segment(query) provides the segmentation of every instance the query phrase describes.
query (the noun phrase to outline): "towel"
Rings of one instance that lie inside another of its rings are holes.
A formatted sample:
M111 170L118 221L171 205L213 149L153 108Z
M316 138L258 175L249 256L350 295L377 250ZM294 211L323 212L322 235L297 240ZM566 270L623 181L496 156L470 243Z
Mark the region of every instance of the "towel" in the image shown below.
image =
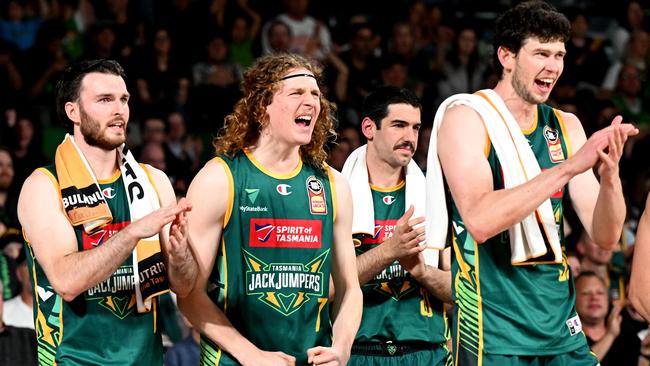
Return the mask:
M73 226L83 225L85 232L91 233L112 221L112 215L91 168L71 136L67 134L56 150L55 159L56 170L61 189L63 205L70 221ZM167 276L162 259L159 235L155 234L138 242L132 253L134 272L134 280L138 312L147 312L151 310L154 297L169 291ZM118 152L121 174L129 199L130 222L135 222L160 207L157 194L143 167L137 163L126 146L122 145Z
M375 220L374 217L374 207L367 169L366 159L367 145L363 145L351 153L343 166L342 173L349 181L353 200L353 215L352 232L374 235ZM406 168L405 211L412 205L414 206L414 212L412 218L422 217L425 216L425 205L421 198L425 188L426 178L415 162L412 159ZM438 268L438 250L427 247L423 252L425 264ZM425 241L420 245L427 245Z
M437 155L437 134L447 108L460 104L465 105L475 110L481 117L500 162L504 177L504 185L506 189L523 184L540 174L541 170L533 152L519 126L503 101L493 90L486 89L473 94L459 94L449 97L439 106L434 119L434 129L430 141L427 164L427 215L442 216L446 211L446 205L441 205L445 198L441 167ZM547 198L538 208L521 222L508 229L510 238L511 253L511 264L518 265L536 263L562 263L562 253L557 229L550 200ZM427 240L433 247L440 248L444 246L446 235L435 236L437 232L427 229ZM528 262L532 259L544 256L548 253L549 246L554 258L549 261Z

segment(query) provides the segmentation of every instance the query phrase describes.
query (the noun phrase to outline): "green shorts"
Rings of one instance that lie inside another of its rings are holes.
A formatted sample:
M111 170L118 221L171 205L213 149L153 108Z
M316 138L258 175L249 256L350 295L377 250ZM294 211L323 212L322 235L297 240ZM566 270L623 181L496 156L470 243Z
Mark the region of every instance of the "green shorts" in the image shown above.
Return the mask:
M378 348L383 348L383 352L355 352L357 346L353 347L352 353L347 365L350 366L401 366L405 365L414 366L452 366L451 354L445 343L436 345L432 344L430 349L400 351L396 349L395 353L391 355L393 347L389 346L378 346Z
M459 355L455 355L456 357L454 365L471 366L476 366L480 365L489 366L495 365L504 366L598 366L599 362L596 356L589 348L585 346L571 352L556 355L542 356L522 356L506 355L484 354L479 358L475 355L468 352L463 352Z

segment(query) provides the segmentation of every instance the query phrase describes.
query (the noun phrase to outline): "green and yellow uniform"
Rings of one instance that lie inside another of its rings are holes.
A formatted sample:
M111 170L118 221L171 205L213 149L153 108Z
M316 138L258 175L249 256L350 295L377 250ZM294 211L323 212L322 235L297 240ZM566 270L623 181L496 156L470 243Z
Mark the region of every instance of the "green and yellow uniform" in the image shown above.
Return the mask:
M425 365L430 366L450 364L451 360L446 344L449 334L443 304L423 287L396 261L372 279L362 286L364 301L362 321L354 343L349 365ZM393 235L397 220L405 213L405 182L395 187L386 189L371 186L374 210L375 230L373 235L361 234L354 234L356 254L360 255L382 243Z
M329 169L319 170L300 163L295 170L283 176L268 171L248 153L241 152L232 158L220 157L214 159L223 165L229 178L228 207L224 220L224 228L216 259L208 285L208 294L239 332L259 348L266 351L281 351L297 358L296 365L306 365L308 349L315 346L329 346L331 342L331 326L328 301L335 213L335 188ZM204 336L201 343L201 365L237 365L236 360Z
M479 245L467 231L456 205L452 203L453 244L454 252L452 263L452 297L457 304L453 327L455 361L457 365L475 365L510 364L507 355L517 358L516 364L536 364L520 361L519 356L562 357L573 353L572 357L582 357L581 365L597 365L597 360L590 354L575 308L575 290L571 273L564 254L562 263L554 264L551 249L546 257L532 259L522 265L511 265L510 239L507 230ZM571 154L571 145L560 113L546 105L538 105L536 121L530 130L523 131L542 170L548 169L568 159ZM561 243L564 248L563 215L563 199L568 198L567 185L550 198ZM491 143L486 155L492 171L494 190L504 189L503 177L499 160Z
M151 312L141 314L137 312L132 261L131 256L108 278L87 290L72 301L67 302L55 292L34 254L29 242L25 245L34 291L34 313L38 347L39 365L161 365L163 361L163 353L156 300ZM115 176L105 181L99 181L99 185L113 216L113 221L91 235L86 234L82 225L74 227L79 251L89 250L102 244L114 234L130 223L128 196L118 170ZM54 164L40 170L51 178L57 190L60 190Z

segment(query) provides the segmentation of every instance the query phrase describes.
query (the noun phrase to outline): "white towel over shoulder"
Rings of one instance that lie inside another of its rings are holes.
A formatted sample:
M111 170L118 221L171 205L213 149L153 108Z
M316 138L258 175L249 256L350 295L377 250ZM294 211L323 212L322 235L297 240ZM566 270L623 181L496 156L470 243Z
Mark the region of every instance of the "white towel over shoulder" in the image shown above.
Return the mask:
M350 186L353 199L353 217L352 232L374 235L375 220L374 217L374 206L369 181L366 158L367 145L363 145L352 152L346 161L342 170L342 174L348 179ZM424 195L426 181L424 175L415 162L412 160L406 168L406 179L405 208L407 211L411 204L414 206L414 211L413 218L425 216L425 204L422 199ZM431 248L426 248L423 253L426 264L434 267L438 267L438 250Z
M505 188L512 188L525 183L540 174L541 170L533 152L519 126L501 98L492 90L486 89L473 94L459 94L449 97L439 106L434 119L434 125L429 146L427 165L427 217L446 217L446 205L441 205L445 200L442 172L437 154L437 134L447 108L460 104L465 105L473 109L481 116L491 142L499 159L503 171ZM552 262L559 263L563 260L561 248L550 199L546 199L538 208L521 222L509 228L512 256L510 261L514 264L521 264L533 258L544 256L548 251L536 215L540 217L542 225L554 255ZM438 248L444 247L446 236L446 228L442 236L440 230L433 230L429 228L440 224L429 220L427 231L427 243Z

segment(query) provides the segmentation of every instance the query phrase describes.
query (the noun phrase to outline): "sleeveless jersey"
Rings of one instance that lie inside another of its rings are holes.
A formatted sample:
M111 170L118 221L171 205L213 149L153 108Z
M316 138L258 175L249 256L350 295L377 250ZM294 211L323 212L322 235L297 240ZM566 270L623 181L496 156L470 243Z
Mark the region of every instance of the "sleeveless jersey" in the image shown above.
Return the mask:
M239 332L259 348L268 351L280 351L296 357L296 365L307 364L307 349L316 346L329 346L331 342L331 326L328 301L335 209L335 188L329 170L325 172L300 164L293 172L281 176L268 171L248 153L240 152L234 158L218 157L214 160L223 164L230 180L229 202L221 240L212 273L209 279L208 294ZM201 343L201 365L237 365L237 361L204 336Z
M423 287L400 265L399 261L396 261L372 279L362 286L363 298L363 318L354 342L419 341L442 343L446 341L448 332L442 303L432 295ZM393 188L385 189L371 186L374 207L375 227L374 235L354 234L356 254L360 255L382 243L393 235L396 223L405 211L405 182Z
M53 365L57 364L74 365L161 365L163 361L163 353L160 329L157 318L157 301L151 312L141 314L137 312L131 255L109 278L88 289L72 301L67 302L55 292L34 254L29 242L26 242L27 257L34 293L34 313L38 347L38 359L40 365ZM82 225L74 227L79 251L88 250L100 245L130 223L130 217L127 194L119 171L116 176L106 181L99 181L99 185L113 216L113 221L91 235L86 234ZM41 170L49 175L59 191L55 166L51 165Z
M454 253L452 263L452 296L458 305L455 329L455 346L473 354L536 355L540 356L569 352L587 344L575 310L575 290L565 253L561 264L541 264L553 256L551 251L543 258L534 259L524 265L512 265L509 236L507 230L479 245L468 232L454 203L452 207L452 225ZM569 158L571 154L570 145L562 117L559 112L546 105L538 105L536 123L530 131L523 131L542 170L549 169ZM566 186L551 196L551 202L562 247L564 250L563 213L562 199L568 198ZM492 172L494 189L503 189L503 178L500 164L494 149L490 145L488 157Z

